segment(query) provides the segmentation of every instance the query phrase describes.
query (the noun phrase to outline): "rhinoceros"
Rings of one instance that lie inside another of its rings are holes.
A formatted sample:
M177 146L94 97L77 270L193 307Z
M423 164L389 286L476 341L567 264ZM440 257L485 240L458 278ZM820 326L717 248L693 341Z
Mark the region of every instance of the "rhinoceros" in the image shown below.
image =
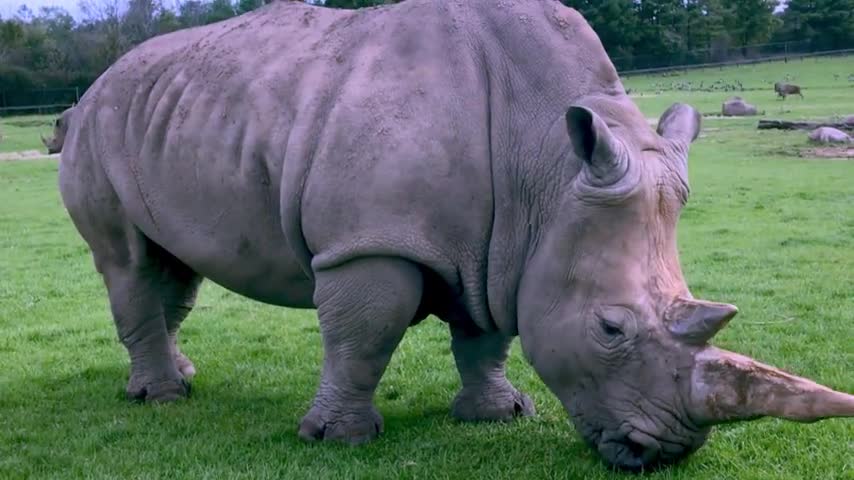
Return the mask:
M68 129L68 124L71 120L74 106L71 106L63 111L60 115L54 122L54 133L52 138L47 138L42 135L41 140L47 149L48 154L55 154L60 152L64 143L64 137Z
M782 97L782 99L785 99L787 95L798 95L802 98L804 98L801 92L801 88L799 86L791 84L776 82L774 85L774 90L778 95L778 97Z
M192 308L203 277L249 298L278 306L317 310L324 348L322 372L314 401L297 428L301 439L362 443L376 438L385 428L372 396L406 328L433 314L448 324L461 387L451 405L452 416L465 421L507 420L536 413L532 400L509 383L504 370L511 343L518 335L525 358L565 407L581 436L610 464L627 469L674 462L701 447L714 424L771 415L801 422L854 414L854 397L710 345L709 341L737 312L736 306L694 299L686 284L677 255L676 222L689 195L687 154L701 127L701 115L685 103L671 105L653 129L627 94L599 39L580 14L553 0L500 1L406 0L398 4L362 10L335 10L294 2L275 2L234 19L155 37L128 52L100 76L75 107L61 155L59 182L62 200L104 280L117 333L131 360L127 397L156 403L186 397L194 366L178 347L179 327Z
M816 143L848 143L852 141L852 138L846 133L835 128L827 127L819 127L810 132L808 136L809 140Z

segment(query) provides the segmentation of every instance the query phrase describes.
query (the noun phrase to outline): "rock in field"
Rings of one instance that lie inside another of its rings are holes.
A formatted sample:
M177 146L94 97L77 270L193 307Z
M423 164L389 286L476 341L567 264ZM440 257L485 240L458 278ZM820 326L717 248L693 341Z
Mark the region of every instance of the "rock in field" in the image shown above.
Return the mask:
M754 106L746 102L740 96L734 96L725 101L722 106L722 116L752 116L757 115L757 108Z

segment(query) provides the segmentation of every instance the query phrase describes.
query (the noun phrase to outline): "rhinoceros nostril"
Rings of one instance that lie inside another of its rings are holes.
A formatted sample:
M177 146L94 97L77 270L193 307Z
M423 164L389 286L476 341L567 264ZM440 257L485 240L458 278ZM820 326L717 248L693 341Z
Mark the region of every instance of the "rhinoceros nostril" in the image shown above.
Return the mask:
M628 439L623 442L628 449L634 457L642 458L647 450L646 447L638 443Z
M658 461L662 450L660 443L656 439L649 435L638 430L634 430L628 434L626 440L627 446L637 458L639 458L644 465L648 465Z
M599 453L612 464L620 468L633 471L657 466L662 459L661 455L662 451L659 443L653 437L638 431L633 431L626 435L604 435L598 446Z

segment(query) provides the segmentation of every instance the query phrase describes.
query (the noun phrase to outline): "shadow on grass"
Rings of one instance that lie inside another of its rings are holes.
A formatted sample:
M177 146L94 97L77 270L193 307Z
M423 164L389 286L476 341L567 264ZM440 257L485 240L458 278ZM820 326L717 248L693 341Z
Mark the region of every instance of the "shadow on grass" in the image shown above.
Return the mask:
M326 443L304 443L297 438L298 422L309 406L314 392L312 388L271 388L263 392L247 382L196 378L190 398L172 404L150 405L126 401L123 393L128 372L121 366L94 365L67 375L55 376L48 373L27 378L26 382L8 385L11 395L3 395L0 410L12 416L11 431L5 437L19 464L40 464L53 474L94 460L106 462L106 471L112 471L130 460L121 456L155 455L179 464L203 464L210 470L227 472L231 464L248 460L257 465L276 465L290 472L349 471L356 467L371 471L379 466L389 469L424 473L440 466L474 472L493 468L533 471L563 471L572 463L572 470L609 470L592 449L585 444L565 421L536 417L508 423L465 424L450 418L448 405L432 400L416 406L383 402L379 407L385 418L385 431L375 442L358 447Z

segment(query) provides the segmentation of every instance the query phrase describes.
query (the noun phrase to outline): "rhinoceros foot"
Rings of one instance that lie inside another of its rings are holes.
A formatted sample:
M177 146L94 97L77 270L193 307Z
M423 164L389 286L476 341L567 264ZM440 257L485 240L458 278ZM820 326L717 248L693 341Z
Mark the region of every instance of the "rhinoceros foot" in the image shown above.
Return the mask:
M510 421L517 417L535 416L536 412L534 404L528 395L518 391L511 384L507 383L499 387L487 388L464 388L458 393L453 402L451 412L452 416L461 421L471 422L478 421Z
M301 439L309 442L321 440L330 441L337 441L357 445L369 442L376 438L383 430L383 418L372 406L365 410L337 411L314 405L301 421L298 434Z
M166 403L176 401L189 396L190 392L190 383L183 378L174 380L168 380L148 382L132 377L128 384L126 391L126 397L132 401L143 401L147 403Z
M196 370L193 363L187 356L182 353L178 352L174 357L175 363L179 371L185 379L189 381L196 374Z

